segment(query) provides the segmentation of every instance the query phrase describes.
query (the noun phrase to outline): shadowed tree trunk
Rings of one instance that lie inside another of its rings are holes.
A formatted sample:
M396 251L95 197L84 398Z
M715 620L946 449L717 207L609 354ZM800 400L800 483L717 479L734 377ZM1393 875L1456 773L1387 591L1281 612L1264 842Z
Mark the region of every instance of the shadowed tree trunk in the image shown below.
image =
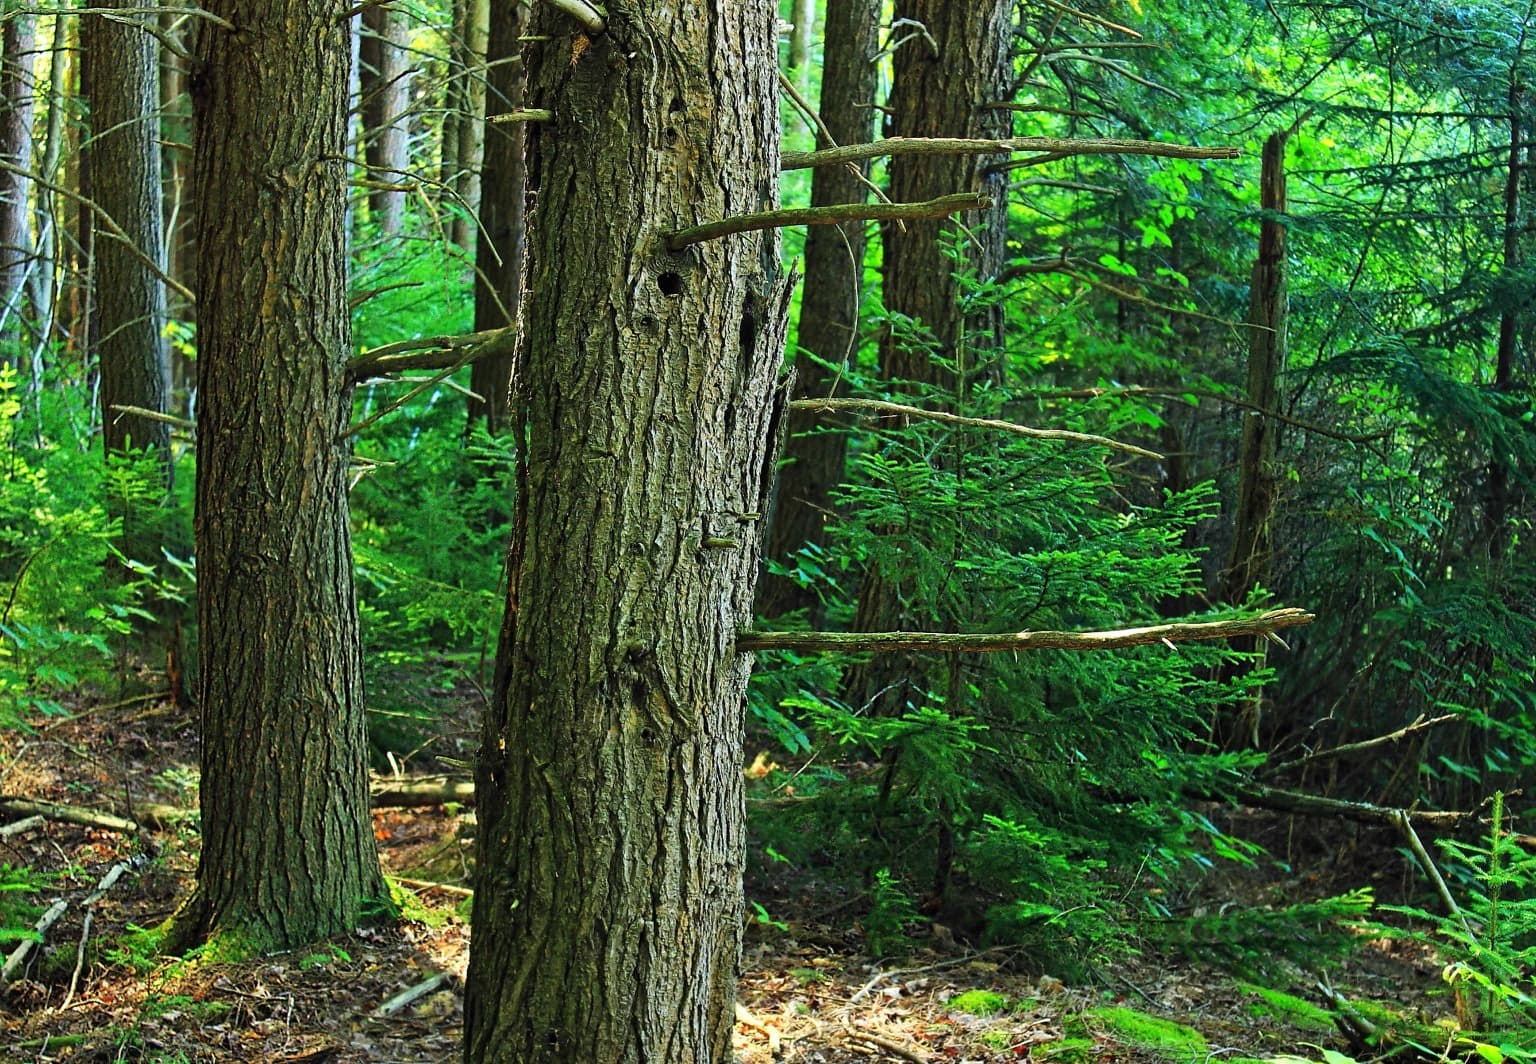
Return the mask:
M795 357L796 398L829 396L856 344L867 230L865 221L837 226L808 226L805 250L805 275ZM843 478L848 439L839 431L816 431L834 426L825 413L794 411L788 417L788 433L775 496L767 555L780 560L808 544L823 545L833 489ZM839 146L871 141L873 136L877 67L879 4L869 0L828 0L825 19L824 62L819 110L825 127ZM867 164L857 171L843 167L821 167L813 175L812 206L859 202L867 198ZM757 610L767 616L778 616L796 609L815 609L819 597L786 578L764 575Z
M742 914L743 801L740 741L750 657L734 651L735 631L750 621L760 522L773 469L770 440L787 299L775 233L740 234L668 254L663 234L691 223L776 206L778 118L772 5L726 0L687 10L661 0L611 0L605 33L588 36L566 15L540 4L530 27L528 106L554 110L555 121L528 128L529 291L515 383L512 436L522 442L507 608L476 781L481 829L474 910L475 936L466 988L467 1060L487 1062L718 1064L729 1061Z
M255 948L286 948L351 929L365 916L365 903L385 893L370 824L359 639L352 581L347 509L349 389L344 371L351 344L344 256L349 27L339 0L212 0L208 10L236 25L234 32L204 22L193 85L200 294L197 531L202 720L201 855L197 890L178 917L171 942L184 946L209 933L228 932Z
M496 329L516 323L520 305L524 246L525 178L524 154L525 122L484 123L484 146L479 217L481 231L476 256L474 329ZM528 0L510 0L497 8L490 27L486 55L488 85L485 110L488 114L502 114L523 107L525 79L519 38L526 30L529 14ZM482 419L493 434L507 428L509 396L515 355L510 353L478 360L471 369L471 391L476 395L468 403L468 424L471 428Z
M165 289L161 274L165 262L161 208L161 163L159 141L159 63L157 43L151 33L114 19L88 14L81 19L80 30L90 134L86 146L86 194L116 224L112 227L88 212L83 220L94 229L90 244L94 262L90 333L99 368L104 445L110 454L130 447L159 449L168 459L169 427L163 422L113 409L123 404L163 413L169 408L170 382L165 338Z
M32 169L36 16L10 10L6 4L0 71L0 161L7 165L0 169L0 337L23 339L22 316L29 272L36 269L31 231L29 201L31 181L11 167L27 172ZM13 347L0 351L0 360L16 365L18 351Z
M900 36L906 38L893 57L890 136L1002 139L1012 130L1009 112L990 106L1004 100L1011 88L1012 0L900 0L896 7ZM966 319L954 276L958 265L945 250L942 232L956 229L955 220L935 218L882 227L884 303L888 311L912 319L933 340L939 355L958 364L960 377L931 359L927 346L901 342L888 331L881 344L881 375L898 388L934 387L957 400L978 368L967 353L979 347L989 355L1001 342L1000 308ZM951 193L980 191L992 194L992 208L960 218L967 230L964 258L984 280L1000 273L1006 249L1006 176L990 169L1007 157L978 155L907 155L890 160L890 198L898 203L925 200ZM896 712L905 702L909 686L922 680L920 667L895 656L884 656L853 670L847 684L849 700L882 713ZM936 619L903 617L904 592L878 570L864 573L855 612L855 628L862 631L933 627Z
M1011 113L991 106L1005 99L1012 87L1012 0L898 0L895 18L909 20L898 32L911 37L895 51L890 99L891 137L1006 138L1011 132ZM937 218L883 226L884 262L883 292L886 309L915 319L933 336L943 357L959 361L962 374L978 372L969 352L1001 344L1001 309L995 309L969 321L962 316L953 260L946 252L941 234L957 227L953 219ZM965 260L983 280L999 274L1006 257L1007 175L993 169L1008 157L979 155L901 155L890 159L889 195L896 202L915 202L957 192L987 192L993 198L990 210L963 215L960 220L970 232L963 249ZM881 348L882 373L887 381L907 380L953 389L961 383L932 363L926 351L886 339ZM961 344L967 332L979 335Z
M1250 288L1250 325L1248 332L1247 401L1260 409L1273 410L1283 405L1278 386L1285 367L1288 342L1288 316L1285 212L1287 208L1284 150L1291 131L1272 133L1263 144L1261 167L1261 207L1265 213ZM1279 423L1253 410L1245 411L1238 463L1238 497L1233 519L1233 540L1227 566L1221 576L1220 597L1233 605L1242 603L1254 589L1269 583L1273 548L1272 527L1278 483L1274 468L1279 432ZM1263 692L1256 693L1243 704L1226 740L1236 746L1259 747L1263 707ZM1234 642L1236 647L1256 653L1251 669L1263 668L1268 641L1254 638Z
M363 127L370 182L386 185L399 185L408 180L407 129L402 117L409 103L408 60L401 45L406 31L406 16L390 3L367 6L362 11L362 36L359 44ZM375 187L369 194L370 216L384 235L398 234L403 223L405 192Z

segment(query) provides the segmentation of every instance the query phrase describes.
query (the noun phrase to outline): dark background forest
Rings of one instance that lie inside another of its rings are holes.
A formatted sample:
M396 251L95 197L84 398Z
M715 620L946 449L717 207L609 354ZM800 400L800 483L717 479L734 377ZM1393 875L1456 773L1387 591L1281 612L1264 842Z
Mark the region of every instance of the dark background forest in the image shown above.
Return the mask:
M758 89L633 106L633 126L611 131L654 155L685 145L682 192L595 132L623 111L583 110L592 78L622 78L634 54L613 43L650 18L671 26L668 5L392 0L357 7L284 0L274 26L241 36L263 5L4 5L0 71L0 921L10 1038L38 1059L243 1059L214 1036L180 1043L145 1027L169 1010L216 1027L217 979L281 984L270 957L295 949L294 977L353 972L354 954L425 948L488 927L470 964L469 1060L520 1059L495 1045L522 1008L565 1022L588 1004L484 989L513 982L526 884L624 864L624 825L612 853L491 869L486 840L538 815L519 805L508 737L552 780L560 751L603 743L573 694L570 730L546 738L530 722L573 689L632 711L634 735L676 750L696 741L677 705L723 705L733 756L723 806L744 787L745 830L666 822L688 844L742 851L718 912L683 887L677 913L746 923L746 966L733 1015L728 987L700 1031L656 1056L613 1059L1207 1059L1196 1003L1166 979L1242 991L1266 1009L1227 1039L1241 1057L1529 1060L1536 1056L1536 833L1526 833L1536 757L1536 4L1529 0L784 0L756 81L783 133L777 165L753 110ZM448 1059L441 1045L385 1048L378 1031L290 1044L288 1059ZM928 1023L885 1015L865 1039L845 1033L898 970L930 997ZM540 359L604 344L686 360L634 378ZM690 226L789 207L780 237L694 233ZM640 527L680 543L672 564L627 574ZM665 231L665 250L632 260L605 235L628 223ZM561 432L602 440L601 475L562 467ZM361 923L422 920L408 949L345 936ZM673 426L699 422L687 459L667 450ZM705 4L728 30L753 5ZM583 610L615 598L611 633ZM572 813L572 838L605 837ZM657 883L693 875L688 854Z

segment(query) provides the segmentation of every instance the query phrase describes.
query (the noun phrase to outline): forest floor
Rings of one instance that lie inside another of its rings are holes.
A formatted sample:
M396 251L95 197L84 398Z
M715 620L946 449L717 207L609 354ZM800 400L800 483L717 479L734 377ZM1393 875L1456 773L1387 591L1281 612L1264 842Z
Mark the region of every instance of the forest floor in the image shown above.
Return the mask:
M53 813L0 841L0 864L56 876L40 901L69 903L0 994L0 1060L185 1063L210 1061L365 1062L444 1062L460 1060L463 980L468 951L469 808L455 804L375 810L374 829L386 871L417 892L410 919L300 951L239 963L157 959L136 948L129 929L153 927L170 914L193 882L198 842L190 821L174 810L195 807L196 739L190 715L161 700L141 699L109 706L77 707L74 717L37 721L33 732L0 735L0 831L24 817L4 802L18 797L136 817L143 829L70 823ZM1298 1058L1344 1064L1352 1051L1312 985L1255 987L1211 967L1136 954L1087 985L1067 985L1011 949L972 949L937 931L902 960L882 965L864 953L852 903L820 922L796 920L797 912L826 911L824 891L804 903L775 895L770 908L780 926L755 922L748 935L737 1011L736 1050L741 1063L920 1061L1190 1062ZM1328 976L1336 990L1362 1006L1432 1022L1450 1003L1435 995L1441 964L1414 941L1370 941ZM470 757L472 737L463 726L435 748ZM105 893L92 899L114 868L120 871Z

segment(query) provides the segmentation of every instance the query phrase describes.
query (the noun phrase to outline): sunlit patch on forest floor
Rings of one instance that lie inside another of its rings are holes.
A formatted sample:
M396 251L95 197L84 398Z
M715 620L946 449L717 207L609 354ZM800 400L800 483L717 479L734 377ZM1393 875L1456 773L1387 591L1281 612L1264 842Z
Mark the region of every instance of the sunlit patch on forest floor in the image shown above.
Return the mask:
M375 833L387 872L410 886L406 920L291 953L234 963L208 958L162 961L136 945L131 930L160 924L189 889L195 868L196 836L185 812L195 807L196 728L169 703L140 701L78 713L76 719L35 722L34 732L0 738L0 794L132 817L148 825L140 835L51 818L0 841L0 863L56 877L38 902L69 901L0 998L0 1046L5 1060L200 1062L208 1061L437 1062L460 1059L462 984L467 958L470 813L458 804L375 810ZM1352 1050L1315 985L1257 986L1210 968L1139 954L1098 975L1094 985L1067 985L1013 948L970 949L939 931L898 961L879 964L864 953L855 904L827 905L824 891L773 898L772 921L755 920L747 937L736 1024L736 1051L742 1063L892 1061L1194 1062L1294 1057L1315 1060ZM1452 1006L1435 992L1441 965L1418 944L1400 941L1368 944L1330 978L1335 988L1379 1025L1398 1015L1428 1026ZM131 865L88 909L85 902L120 862ZM0 828L22 817L0 810Z

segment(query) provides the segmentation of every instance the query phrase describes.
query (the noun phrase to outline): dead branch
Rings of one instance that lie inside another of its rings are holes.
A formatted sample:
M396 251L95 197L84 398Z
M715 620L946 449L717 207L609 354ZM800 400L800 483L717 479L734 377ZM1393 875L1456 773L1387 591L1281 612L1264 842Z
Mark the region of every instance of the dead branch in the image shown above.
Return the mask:
M363 353L351 359L347 366L348 377L354 381L413 370L436 370L452 368L504 352L515 338L515 330L507 327L460 335L445 335L408 340L382 346ZM465 349L471 349L469 359L464 359Z
M440 805L450 802L469 804L474 803L474 783L470 780L443 775L414 777L374 777L370 785L372 805L376 808L395 807L419 807Z
M0 828L0 838L10 838L45 824L45 818L39 815L31 815Z
M674 231L665 236L667 250L675 252L691 245L737 233L801 225L836 224L847 221L898 220L938 217L969 211L983 210L991 205L990 197L979 193L957 193L926 201L906 203L850 203L825 206L783 209L730 217ZM839 148L826 151L845 151L849 149Z
M897 415L971 427L991 429L1037 439L1058 440L1096 445L1160 461L1164 457L1156 452L1101 436L1064 430L1034 428L996 419L969 417L880 400L824 398L791 400L790 409L822 411L847 411Z
M1314 615L1297 608L1276 609L1254 617L1195 623L1180 622L1107 631L1072 632L1048 630L990 634L962 634L927 632L775 632L747 629L737 633L737 651L790 650L805 652L876 652L923 651L945 653L981 653L1051 649L1084 650L1107 650L1159 643L1197 641L1261 635L1279 629L1311 624Z
M13 950L0 970L0 985L11 982L24 963L31 950L68 908L68 902L62 898L55 901L34 925L33 929L36 939L30 937L23 941Z
M1366 802L1332 798L1254 783L1240 785L1230 792L1230 796L1239 803L1277 811L1302 815L1330 817L1399 828L1401 816L1417 823L1452 830L1478 817L1477 811L1432 811L1386 807ZM1191 794L1190 797L1220 799L1219 794Z
M1264 769L1265 776L1273 776L1323 760L1336 760L1381 745L1398 741L1415 732L1458 719L1459 714L1445 714L1426 720L1421 713L1413 722L1388 734L1319 751Z
M836 165L880 157L915 154L1008 154L1022 152L1042 153L1055 158L1083 155L1141 155L1177 158L1222 160L1240 158L1240 150L1232 147L1209 148L1162 142L1108 138L1075 138L1029 137L994 140L955 138L890 137L865 144L858 144L809 152L786 152L781 159L781 170L786 171Z
M89 808L38 801L17 797L0 797L0 810L24 816L36 815L51 820L67 822L127 834L137 833L139 825L133 820Z
M436 990L448 981L448 974L440 972L391 997L376 1008L372 1014L376 1017L385 1017L400 1011L422 997Z

